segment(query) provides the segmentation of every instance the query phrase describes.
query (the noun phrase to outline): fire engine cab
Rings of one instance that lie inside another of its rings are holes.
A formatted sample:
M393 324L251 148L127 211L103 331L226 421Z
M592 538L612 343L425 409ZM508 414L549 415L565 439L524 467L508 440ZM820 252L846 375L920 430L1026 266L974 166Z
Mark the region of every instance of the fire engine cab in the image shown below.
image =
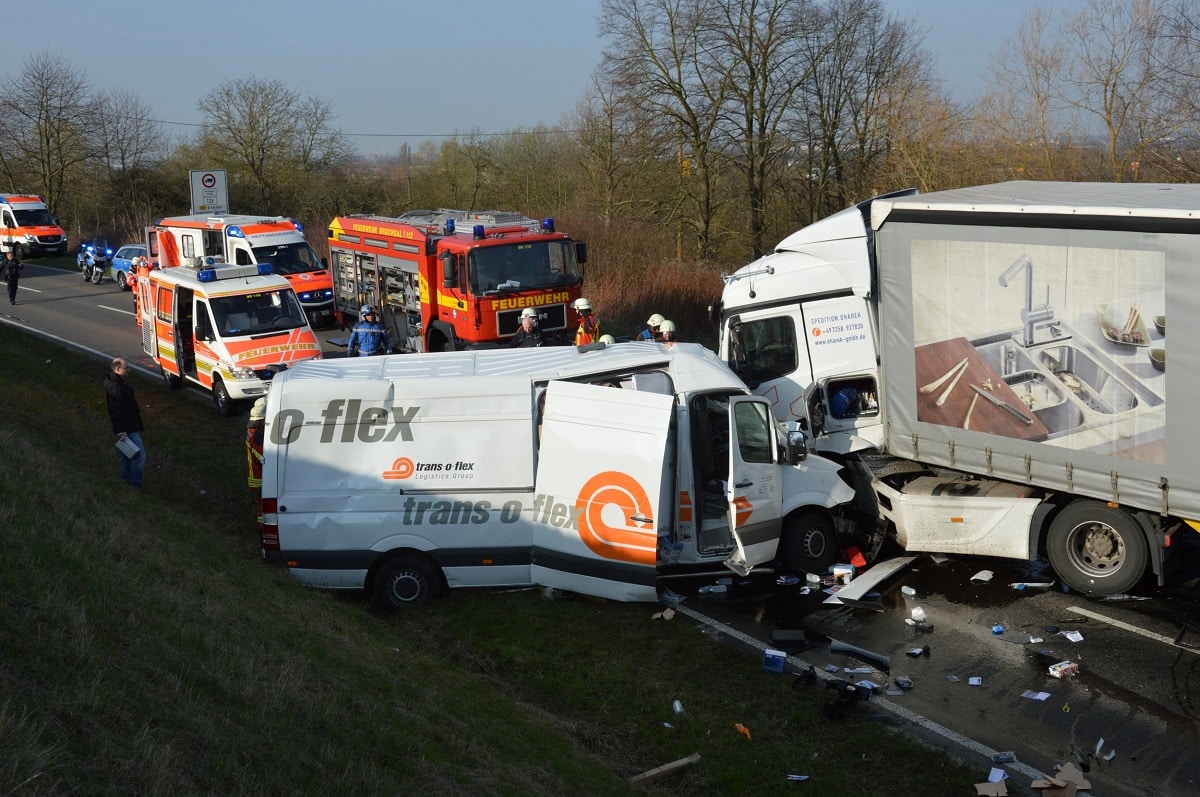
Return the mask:
M586 244L555 230L553 219L539 221L514 213L494 211L480 212L442 209L412 211L397 217L357 215L334 218L328 229L330 265L333 272L337 318L344 328L353 323L362 304L376 306L397 350L415 352L447 351L505 345L520 328L520 314L526 307L537 310L540 329L551 341L566 344L579 319L571 303L582 294L582 264L586 262Z
M316 325L333 321L333 288L329 271L303 236L303 227L290 218L226 214L198 215L161 218L147 229L147 248L150 257L164 269L180 266L199 266L205 257L238 265L268 264L273 272L287 279L294 289L310 323Z
M272 273L270 264L240 265L213 262L200 266L182 266L151 271L138 278L138 308L144 351L157 362L167 387L174 390L189 382L210 390L218 410L225 416L235 415L240 401L255 399L266 395L270 378L297 361L321 357L321 347L288 280Z

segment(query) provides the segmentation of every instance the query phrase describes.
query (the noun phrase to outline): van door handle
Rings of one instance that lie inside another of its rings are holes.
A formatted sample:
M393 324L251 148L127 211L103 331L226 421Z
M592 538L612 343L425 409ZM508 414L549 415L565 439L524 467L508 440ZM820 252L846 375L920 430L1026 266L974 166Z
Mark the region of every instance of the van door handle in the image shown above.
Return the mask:
M654 520L645 516L640 513L629 517L629 520L636 523L643 523L652 524Z
M746 481L740 482L734 485L736 488L740 489L749 487L753 485L753 481L747 480Z

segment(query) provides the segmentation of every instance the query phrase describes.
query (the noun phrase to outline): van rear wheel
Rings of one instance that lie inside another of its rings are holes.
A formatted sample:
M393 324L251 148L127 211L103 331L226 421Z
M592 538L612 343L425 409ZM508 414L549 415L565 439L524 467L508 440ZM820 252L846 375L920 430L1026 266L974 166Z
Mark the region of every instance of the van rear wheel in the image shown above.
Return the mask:
M375 578L374 585L373 603L376 608L386 610L396 610L426 604L440 594L441 586L434 566L423 557L416 555L401 555L391 559L381 567Z
M783 531L779 545L779 554L786 568L793 573L802 572L820 574L826 573L836 560L838 554L837 535L831 518L821 511L809 510L796 513L785 519Z

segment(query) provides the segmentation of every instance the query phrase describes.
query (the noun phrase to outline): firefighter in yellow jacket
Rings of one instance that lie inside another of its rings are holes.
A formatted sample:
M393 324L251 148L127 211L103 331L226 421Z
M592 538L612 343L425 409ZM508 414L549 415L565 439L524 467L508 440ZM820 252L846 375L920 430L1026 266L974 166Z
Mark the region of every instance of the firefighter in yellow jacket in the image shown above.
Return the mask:
M580 320L573 345L580 346L597 342L602 334L598 318L594 315L589 300L584 297L574 300L573 307L580 315Z
M245 444L247 467L247 485L256 502L257 520L257 530L262 533L262 501L261 496L263 463L264 457L263 448L265 420L265 398L260 398L254 404L250 412Z

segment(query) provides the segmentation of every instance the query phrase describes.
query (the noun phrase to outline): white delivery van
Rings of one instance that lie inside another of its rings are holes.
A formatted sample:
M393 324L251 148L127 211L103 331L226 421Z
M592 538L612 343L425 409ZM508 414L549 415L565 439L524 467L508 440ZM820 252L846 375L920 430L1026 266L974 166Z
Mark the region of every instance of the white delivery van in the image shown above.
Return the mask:
M630 343L621 345L417 354L376 358L307 361L277 375L268 394L263 476L263 554L268 561L284 563L301 583L324 588L369 590L381 607L422 604L448 587L542 585L620 600L656 600L658 579L672 573L716 570L744 574L781 556L793 570L824 557L826 552L806 550L806 540L833 538L810 529L830 529L831 507L853 496L832 462L804 454L802 432L785 433L763 398L757 398L711 351L691 344Z

